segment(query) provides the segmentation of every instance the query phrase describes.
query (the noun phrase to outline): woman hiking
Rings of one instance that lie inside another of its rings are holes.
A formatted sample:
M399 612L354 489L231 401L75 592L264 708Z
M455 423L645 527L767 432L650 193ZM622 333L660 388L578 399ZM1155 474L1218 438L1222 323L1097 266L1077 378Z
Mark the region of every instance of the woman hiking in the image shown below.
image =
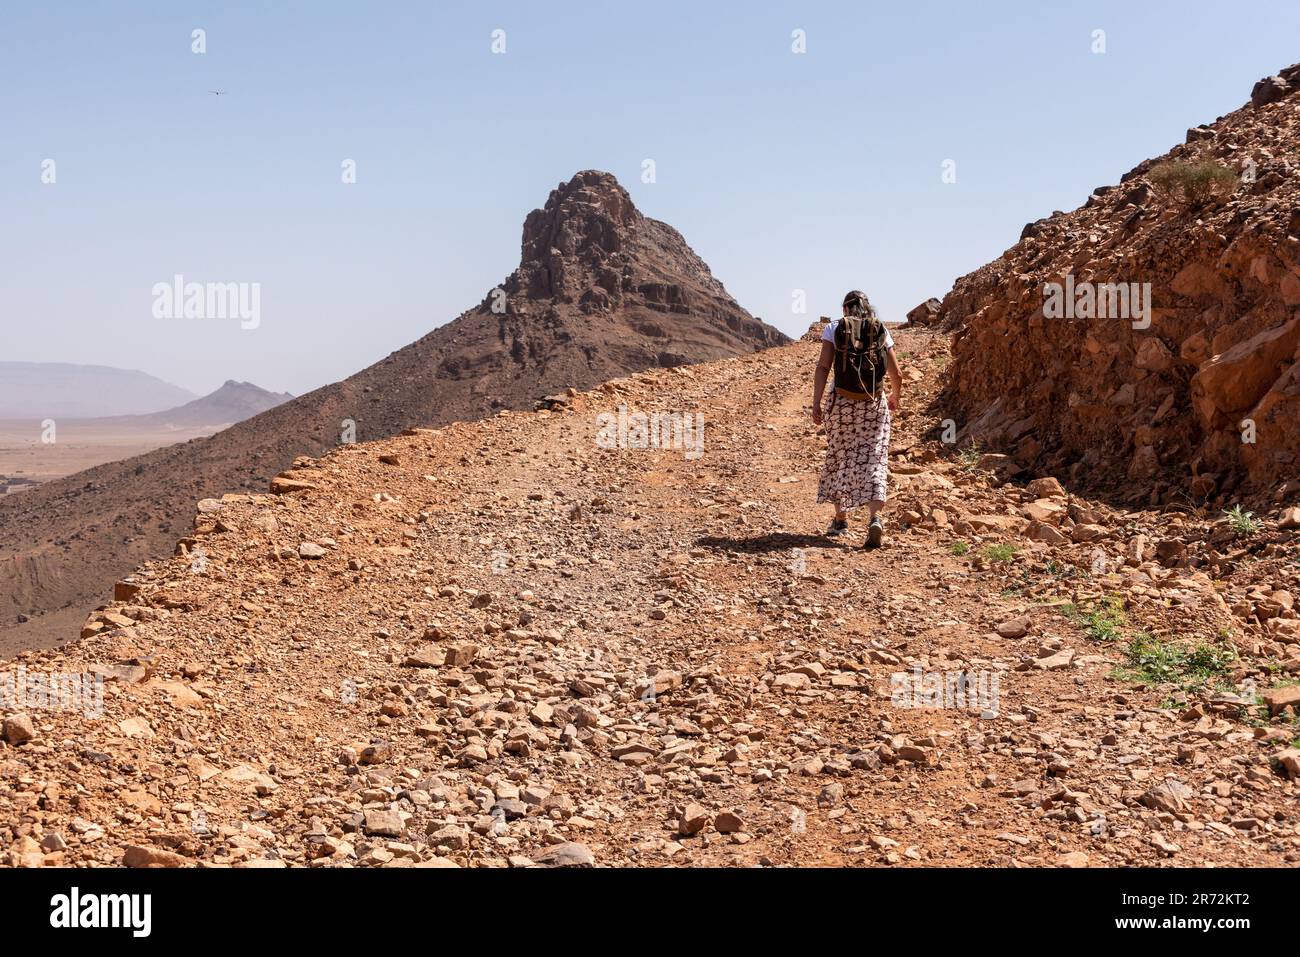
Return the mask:
M848 509L867 507L869 523L865 548L878 548L883 540L883 525L880 512L885 505L892 412L898 410L901 390L901 374L895 357L893 340L864 293L853 289L843 300L843 318L829 323L822 335L821 350L814 376L812 417L816 426L825 423L828 441L826 458L818 488L817 503L834 503L835 514L826 534L834 538L848 530ZM834 370L834 386L823 414L822 404L828 373ZM883 388L886 372L891 386L887 395Z

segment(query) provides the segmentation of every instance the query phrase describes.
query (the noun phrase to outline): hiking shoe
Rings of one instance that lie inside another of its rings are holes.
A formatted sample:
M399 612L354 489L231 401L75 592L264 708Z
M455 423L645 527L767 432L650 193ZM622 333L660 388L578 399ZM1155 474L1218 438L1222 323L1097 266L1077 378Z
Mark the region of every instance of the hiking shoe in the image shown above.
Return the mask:
M839 537L846 533L848 528L847 520L839 519L832 521L825 534L828 537L834 538Z
M881 519L878 517L871 521L868 531L867 539L865 547L869 549L879 548L881 546L883 537L883 525Z

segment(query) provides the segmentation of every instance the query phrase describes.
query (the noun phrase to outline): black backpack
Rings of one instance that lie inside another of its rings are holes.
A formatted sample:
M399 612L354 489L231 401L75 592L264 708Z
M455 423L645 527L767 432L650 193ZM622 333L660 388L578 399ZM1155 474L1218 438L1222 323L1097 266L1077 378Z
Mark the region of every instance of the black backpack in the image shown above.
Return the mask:
M886 373L883 325L877 317L846 316L836 325L834 335L834 382L836 394L849 399L860 400L874 398Z

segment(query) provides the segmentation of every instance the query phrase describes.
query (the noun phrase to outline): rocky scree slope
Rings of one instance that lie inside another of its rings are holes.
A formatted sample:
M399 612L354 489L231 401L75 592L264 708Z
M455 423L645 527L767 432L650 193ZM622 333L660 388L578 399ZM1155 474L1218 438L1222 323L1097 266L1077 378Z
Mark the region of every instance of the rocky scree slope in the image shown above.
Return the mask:
M1211 124L1188 130L1186 143L1129 171L1118 185L1098 187L1081 208L1028 224L1019 242L995 261L960 279L942 302L939 321L953 333L953 360L945 401L965 440L1009 452L1026 468L1108 490L1128 501L1229 503L1240 497L1293 496L1300 455L1300 166L1300 65L1257 84L1251 103ZM1044 283L1064 283L1068 274L1077 283L1150 283L1150 327L1136 329L1128 318L1044 318ZM1226 183L1203 202L1185 198L1178 181L1211 171Z

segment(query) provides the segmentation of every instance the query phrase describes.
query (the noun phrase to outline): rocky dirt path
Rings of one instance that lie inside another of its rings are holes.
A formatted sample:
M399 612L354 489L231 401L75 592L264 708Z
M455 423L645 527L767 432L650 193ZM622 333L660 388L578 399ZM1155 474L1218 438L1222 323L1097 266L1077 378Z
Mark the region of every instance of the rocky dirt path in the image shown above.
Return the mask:
M102 714L9 709L0 754L0 859L14 865L467 866L583 865L1268 865L1300 861L1294 724L1300 639L1289 603L1297 535L1283 514L1240 547L1209 519L1117 511L1069 497L1052 478L1019 485L1007 460L943 445L941 411L931 407L947 342L931 332L902 332L898 342L912 379L895 433L893 500L886 548L823 539L827 508L812 504L824 444L805 413L814 344L805 342L740 359L634 376L555 401L552 408L341 449L277 479L279 494L206 500L176 558L143 567L90 622L79 645L14 661L33 674L93 671L105 677ZM630 411L704 414L703 451L598 447L596 417Z

